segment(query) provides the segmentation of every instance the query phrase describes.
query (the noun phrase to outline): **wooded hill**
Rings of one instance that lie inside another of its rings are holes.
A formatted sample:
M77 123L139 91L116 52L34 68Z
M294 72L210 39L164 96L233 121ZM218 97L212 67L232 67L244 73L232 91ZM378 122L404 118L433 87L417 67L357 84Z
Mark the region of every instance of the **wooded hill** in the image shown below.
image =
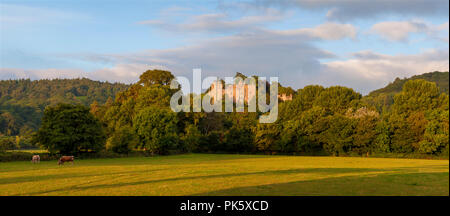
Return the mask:
M431 72L413 76L409 78L396 78L393 82L389 83L386 87L375 90L370 93L366 96L364 98L365 101L373 105L380 111L384 108L385 109L389 109L394 101L394 95L400 92L403 86L407 81L412 80L423 79L427 81L436 83L436 84L439 89L441 93L449 94L449 72L442 72L434 71L436 72Z
M449 94L449 72L442 72L434 71L436 72L431 72L413 76L409 78L405 78L403 79L397 78L391 83L390 83L385 87L371 92L369 95L373 96L381 94L390 94L394 93L394 94L399 92L402 90L403 84L410 80L423 79L430 82L435 82L438 88L440 89L441 93L443 92L447 94Z
M19 135L23 135L36 130L40 125L43 111L45 107L60 103L79 104L88 106L95 101L101 104L105 103L109 98L113 99L118 92L126 90L129 86L124 84L95 81L84 78L82 79L68 79L38 80L32 81L28 79L14 80L0 80L0 134L11 136Z

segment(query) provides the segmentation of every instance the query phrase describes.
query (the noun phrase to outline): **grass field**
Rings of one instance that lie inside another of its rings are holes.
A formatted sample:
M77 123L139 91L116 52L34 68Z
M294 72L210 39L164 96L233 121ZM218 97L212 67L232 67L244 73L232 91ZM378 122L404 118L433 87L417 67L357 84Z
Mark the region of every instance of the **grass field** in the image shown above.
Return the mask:
M278 156L243 155L189 154L185 155L152 157L104 159L76 160L74 165L67 164L58 168L56 161L44 161L34 165L29 162L8 162L0 163L0 195L189 195L444 195L449 196L449 160L393 159L379 158Z

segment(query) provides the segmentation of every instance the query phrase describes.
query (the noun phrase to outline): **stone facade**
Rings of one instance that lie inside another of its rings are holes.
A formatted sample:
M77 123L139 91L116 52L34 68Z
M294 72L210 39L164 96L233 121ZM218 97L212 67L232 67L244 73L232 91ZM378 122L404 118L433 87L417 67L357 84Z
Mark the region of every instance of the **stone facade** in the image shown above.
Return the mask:
M284 92L283 94L278 94L278 98L283 101L291 101L292 99L292 94L288 95L287 96Z
M250 85L243 83L245 82L240 82L232 85L230 84L225 84L225 88L223 88L223 84L219 81L215 81L211 86L210 89L207 94L211 97L211 99L215 98L219 92L217 87L222 88L222 98L224 101L225 97L233 98L233 102L237 103L238 102L242 102L242 99L246 104L249 100L249 98L256 97L257 91L257 90L255 85ZM278 94L278 98L283 101L287 101L292 100L292 95L287 95L283 93L284 94Z

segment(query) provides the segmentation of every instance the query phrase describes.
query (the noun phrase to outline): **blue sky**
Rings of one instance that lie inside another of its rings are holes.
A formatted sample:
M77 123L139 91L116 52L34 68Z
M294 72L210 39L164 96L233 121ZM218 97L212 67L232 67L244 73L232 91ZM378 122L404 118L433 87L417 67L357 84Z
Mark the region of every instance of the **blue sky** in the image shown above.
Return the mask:
M139 75L147 69L160 68L169 70L178 76L190 76L193 68L201 67L205 76L210 75L223 77L232 75L238 71L249 75L278 76L282 84L298 88L311 84L350 86L360 92L365 93L383 86L396 77L403 77L437 70L448 71L448 19L448 1L438 0L421 1L417 0L375 1L288 0L210 1L170 1L68 0L58 1L52 0L16 1L0 0L0 79L25 78L32 79L86 77L97 80L131 83L137 80Z

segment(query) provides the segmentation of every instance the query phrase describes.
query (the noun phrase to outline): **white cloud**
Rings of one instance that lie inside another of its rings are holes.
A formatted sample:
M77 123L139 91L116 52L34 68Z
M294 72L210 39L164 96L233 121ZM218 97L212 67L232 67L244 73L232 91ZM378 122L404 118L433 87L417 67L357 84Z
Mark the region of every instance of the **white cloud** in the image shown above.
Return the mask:
M57 69L53 68L45 69L30 69L10 68L0 68L0 79L34 79L32 80L39 79L44 79L67 78L79 78L84 77L84 73L82 70L74 69Z
M341 1L331 0L254 0L246 3L255 7L259 7L263 8L272 7L290 8L295 7L308 10L327 10L327 18L331 20L346 21L363 18L370 18L393 14L402 15L427 16L437 16L441 15L448 16L449 12L448 10L449 6L448 0L345 0Z
M169 18L164 16L160 19L156 20L148 20L137 22L140 24L153 26L167 31L176 32L189 32L193 33L200 32L212 32L217 33L236 32L245 31L249 29L254 29L262 26L268 23L279 21L285 17L285 15L276 10L271 9L265 11L265 13L261 15L245 16L233 19L227 13L214 13L197 15L185 18L184 17L185 22L177 23Z
M281 84L299 88L310 84L333 85L346 85L364 93L383 86L398 76L402 77L437 70L448 70L448 50L430 50L419 54L390 56L368 51L356 53L348 60L321 63L320 60L337 57L332 53L318 48L312 43L321 40L339 40L347 38L356 39L358 31L353 25L332 22L328 22L314 27L285 30L272 30L265 28L267 24L282 20L285 16L281 11L266 8L264 14L235 18L226 13L215 13L192 16L179 23L173 21L169 16L186 15L187 8L173 8L162 12L162 19L142 21L138 23L156 27L173 32L233 33L237 34L198 41L190 45L171 49L153 50L122 54L99 54L67 55L62 57L90 62L105 63L111 66L89 72L75 69L53 69L31 70L4 68L0 70L0 79L17 78L39 79L44 78L66 78L87 77L91 79L130 83L137 81L140 74L148 69L155 68L170 70L176 75L191 76L192 68L202 68L205 76L215 75L223 77L239 72L250 75L269 76L279 76ZM393 12L419 14L433 13L441 10L435 8L433 0L427 5L398 1L393 2L394 7L386 7L387 1L338 1L319 0L315 1L299 0L297 1L280 1L285 4L300 6L307 9L320 9L329 10L328 18L332 20L346 20L362 17L368 17ZM385 22L374 25L371 31L391 40L407 40L409 33L422 32L428 35L430 32L448 30L448 23L434 26L420 21L408 21L406 22ZM401 2L405 8L397 7Z
M177 75L191 76L192 69L202 67L205 75L228 76L232 75L237 71L249 74L253 74L263 76L280 76L280 80L292 81L292 76L298 77L302 75L314 74L320 66L318 59L334 57L331 53L316 48L308 43L309 39L302 40L302 37L276 34L271 32L262 32L254 34L238 35L213 39L191 46L174 49L164 50L150 50L130 56L115 57L115 61L132 61L147 62L147 64L163 64Z
M117 66L110 68L106 68L89 73L77 73L85 76L102 80L131 82L141 73L148 69L150 65L159 65L171 71L176 75L191 77L193 68L202 68L205 76L230 76L239 71L246 74L265 76L279 76L281 81L286 84L296 86L308 84L307 77L314 76L321 66L319 59L331 58L335 57L332 53L317 48L310 43L313 38L308 34L289 34L266 30L250 33L204 40L193 45L173 49L157 50L148 50L134 53L122 54L87 54L76 57L72 55L67 57L89 62L104 63ZM34 74L38 71L24 71L29 74Z
M448 22L440 25L433 25L419 20L414 21L390 21L377 23L371 27L370 32L379 35L385 39L392 41L408 41L409 37L411 33L423 33L429 36L429 37L436 38L440 31L447 30L448 33ZM440 39L445 41L445 39L440 38Z
M168 70L165 67L156 65L136 64L117 64L117 65L96 70L90 72L78 69L62 69L58 68L36 69L5 68L0 68L0 79L30 79L34 80L41 79L54 79L61 78L59 79L69 78L67 79L76 78L87 78L91 79L111 82L130 83L134 83L139 80L140 75L147 70L152 69L161 69Z
M203 40L189 46L160 50L148 50L134 53L122 54L86 54L81 57L82 60L113 64L130 64L161 65L178 75L191 76L192 68L202 68L206 77L212 75L224 77L232 75L236 72L262 76L279 76L281 81L285 84L300 87L310 83L310 78L316 76L321 69L320 59L335 58L334 54L328 51L319 49L312 45L311 41L324 40L336 40L346 38L354 38L357 30L349 24L326 23L312 28L298 29L282 31L268 30L256 30L252 32Z
M107 67L90 72L73 69L50 69L30 70L7 68L0 68L0 79L21 78L41 79L48 78L75 78L86 77L92 79L112 82L133 83L137 81L140 74L149 69L162 69L171 71L177 76L184 76L191 78L193 68L203 68L203 76L217 76L221 77L232 76L236 72L241 72L248 75L271 76L278 76L281 83L296 88L300 88L306 85L317 84L327 86L338 85L350 87L361 93L366 94L373 90L383 87L397 77L407 77L428 72L449 70L449 50L430 49L417 54L405 55L388 55L367 51L355 52L350 59L320 63L318 59L334 57L331 53L316 48L307 44L295 42L297 40L273 41L273 37L257 38L250 36L243 36L210 41L206 44L170 50L146 51L128 56L108 55L109 62L118 62L112 67ZM165 64L156 64L163 59ZM260 42L267 46L259 46ZM132 63L130 62L148 62L146 63Z
M349 24L344 24L328 22L317 26L313 28L304 28L291 30L277 31L282 34L297 35L301 35L308 36L312 38L319 38L325 40L337 40L342 39L347 37L349 38L356 39L357 33L357 29L353 25Z
M160 69L169 70L162 66L154 65L140 64L136 63L132 64L125 64L121 63L116 65L113 67L105 67L105 68L86 73L86 76L92 79L96 80L100 80L112 82L130 83L134 83L138 81L141 74L147 70L154 69Z
M262 27L264 25L268 23L278 21L284 18L283 14L276 10L266 10L266 14L255 16L243 16L238 19L230 20L228 15L223 13L209 14L204 14L195 16L182 23L173 23L164 19L156 20L149 20L138 22L141 24L157 27L167 31L178 32L219 32L223 33L230 32L237 32L241 34L257 34L263 32L273 34L277 34L289 36L298 36L305 38L328 40L338 40L348 37L356 40L357 30L353 25L329 22L310 28L302 28L287 30L269 30Z
M333 61L324 63L325 67L323 72L324 76L320 78L325 84L332 85L343 85L350 86L361 92L366 93L370 91L384 86L398 77L402 78L433 71L449 71L449 54L448 50L429 49L418 54L404 55L385 55L368 51L363 51L353 54L353 58L341 61Z

